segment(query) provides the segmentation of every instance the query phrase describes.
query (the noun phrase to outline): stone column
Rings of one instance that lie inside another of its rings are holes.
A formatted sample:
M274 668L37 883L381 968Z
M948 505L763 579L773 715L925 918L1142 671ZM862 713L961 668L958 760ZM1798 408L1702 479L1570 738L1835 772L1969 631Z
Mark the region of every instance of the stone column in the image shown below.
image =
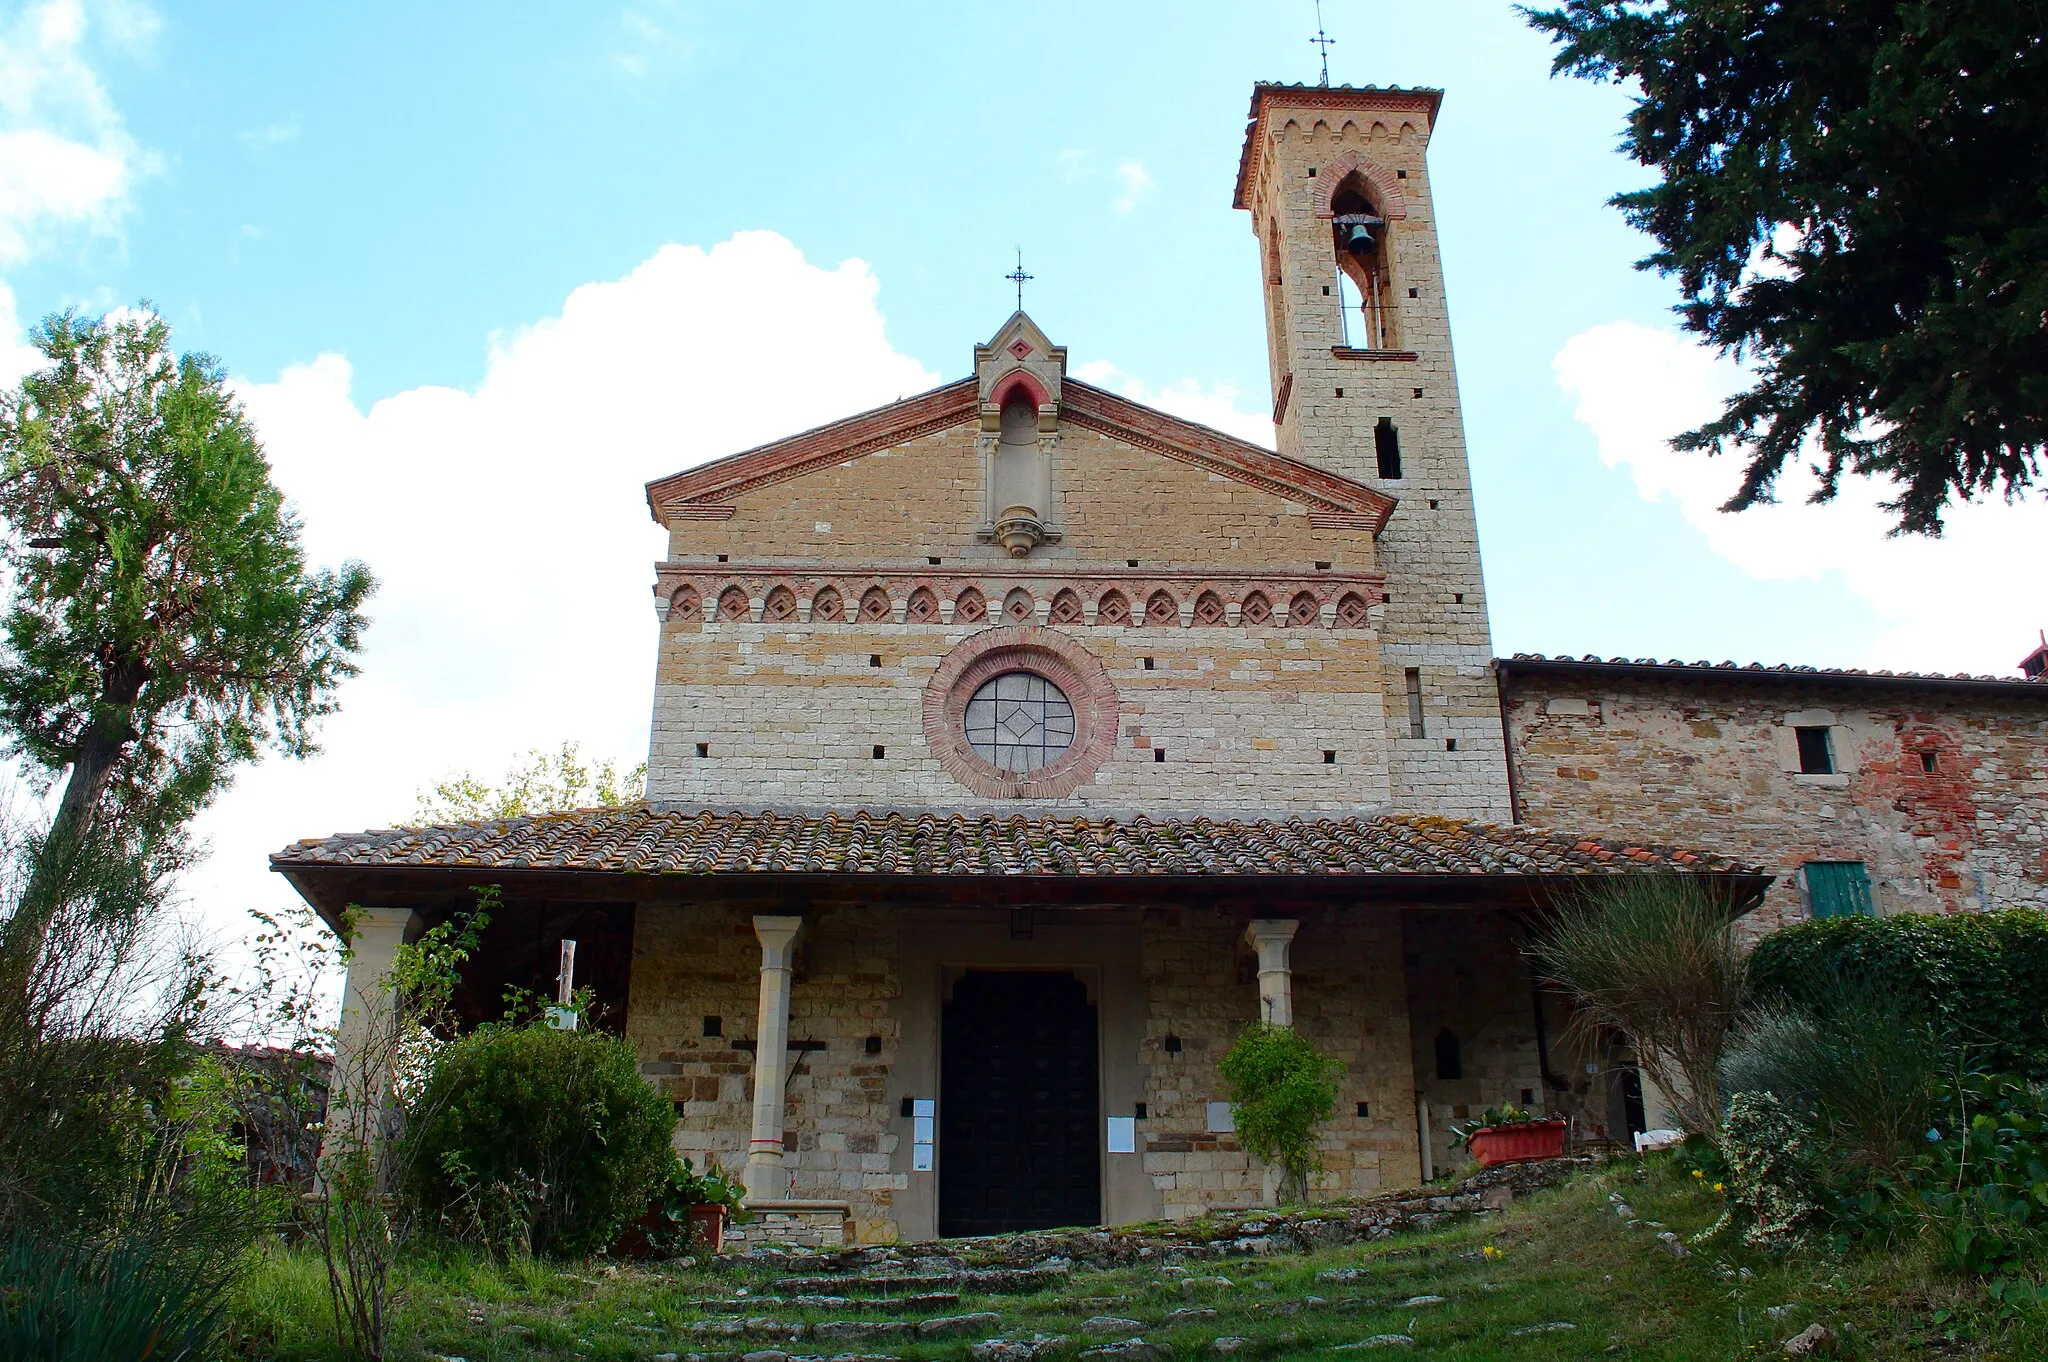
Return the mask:
M1261 1020L1281 1026L1292 1026L1290 944L1298 928L1298 921L1289 919L1262 919L1253 921L1247 926L1246 939L1257 951Z
M364 1138L371 1132L388 1090L395 1054L394 1035L396 997L392 974L397 953L415 916L409 909L363 908L356 910L336 1043L336 1054L322 1156L347 1142Z
M744 1181L749 1201L786 1201L790 1178L784 1160L785 1087L793 952L804 921L797 916L755 916L753 924L762 949L757 1020L752 1123Z

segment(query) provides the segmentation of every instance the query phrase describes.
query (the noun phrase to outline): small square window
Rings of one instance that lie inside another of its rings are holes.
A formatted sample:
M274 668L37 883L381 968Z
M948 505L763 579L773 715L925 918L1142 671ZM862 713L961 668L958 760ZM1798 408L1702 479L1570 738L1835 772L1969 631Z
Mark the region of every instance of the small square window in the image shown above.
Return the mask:
M1134 1118L1139 1120L1148 1119L1148 1108L1146 1102L1141 1101L1134 1104Z
M1795 728L1800 767L1800 773L1810 775L1829 775L1835 773L1835 763L1829 728L1824 726Z
M1930 773L1936 772L1938 768L1938 760L1936 750L1925 750L1919 754L1923 772Z
M881 760L885 759L886 753L886 749L884 745L877 744L872 747L872 756L874 760Z
M1317 571L1327 571L1331 569L1333 565L1333 560L1331 561L1316 561L1314 565Z
M1520 1090L1519 1104L1526 1109L1534 1106L1534 1089L1525 1088Z
M1428 499L1428 509L1435 510L1440 508L1440 501L1437 499Z
M928 556L927 561L928 565L936 566L941 564L941 558L937 556Z
M1141 657L1142 669L1150 671L1155 669L1155 659L1150 656Z
M1335 397L1340 398L1344 397L1344 392L1343 388L1339 387L1334 389L1334 393Z
M696 745L696 755L700 758L708 758L710 754L710 748L708 742L698 742Z
M1321 291L1323 296L1328 296L1330 292L1329 286L1323 285Z
M1324 749L1322 755L1324 764L1336 764L1337 754L1335 750L1331 749Z
M882 666L882 660L880 655L870 655L868 661L868 665L873 668L878 668Z
M1448 737L1445 741L1445 750L1448 752L1457 752L1457 739Z
M1126 559L1126 566L1134 568L1139 566L1139 560L1135 559Z
M1465 603L1465 596L1463 592L1454 593L1454 603L1461 605Z
M1396 173L1398 179L1404 179L1408 178L1408 172L1404 169L1399 169Z
M912 1118L914 1112L914 1099L909 1096L905 1096L900 1099L899 1110L899 1117L906 1119Z
M1412 397L1418 399L1424 397L1424 389L1420 387L1416 387L1412 389Z
M723 1038L722 1016L708 1015L702 1018L702 1036L709 1038Z
M1166 758L1165 749L1157 747L1153 748L1153 760L1156 764L1165 762Z
M729 555L725 554L717 554L717 561L721 563L725 563L729 561Z
M1356 1103L1355 1113L1358 1118L1369 1118L1370 1114L1370 1109L1369 1102L1361 1101Z

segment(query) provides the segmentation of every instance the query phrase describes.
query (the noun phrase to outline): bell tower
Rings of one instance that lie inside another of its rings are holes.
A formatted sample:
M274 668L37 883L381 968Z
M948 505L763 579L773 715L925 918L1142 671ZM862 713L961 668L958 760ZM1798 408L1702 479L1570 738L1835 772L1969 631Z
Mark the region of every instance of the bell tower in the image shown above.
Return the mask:
M1491 665L1492 646L1426 157L1441 90L1264 84L1254 87L1234 206L1250 212L1263 278L1278 450L1381 490L1399 503L1376 545L1389 596L1379 618L1393 795L1397 808L1506 820L1510 817L1505 750Z

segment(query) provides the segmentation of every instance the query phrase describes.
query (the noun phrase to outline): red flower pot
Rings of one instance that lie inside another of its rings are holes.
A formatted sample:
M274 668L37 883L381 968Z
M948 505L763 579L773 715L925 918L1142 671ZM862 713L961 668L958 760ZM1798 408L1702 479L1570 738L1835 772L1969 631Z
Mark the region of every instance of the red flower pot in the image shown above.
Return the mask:
M692 1251L716 1255L722 1251L726 1208L718 1203L690 1205L688 1214L691 1232L690 1247Z
M1471 1155L1482 1166L1563 1156L1567 1123L1562 1120L1543 1120L1488 1127L1473 1132L1467 1142Z

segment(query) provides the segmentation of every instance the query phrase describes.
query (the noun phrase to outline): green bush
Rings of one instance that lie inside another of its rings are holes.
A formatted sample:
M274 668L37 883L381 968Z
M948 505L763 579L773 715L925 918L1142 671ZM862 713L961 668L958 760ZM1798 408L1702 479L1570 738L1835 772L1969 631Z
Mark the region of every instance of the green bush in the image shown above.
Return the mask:
M2010 1075L1970 1075L1945 1085L1935 1125L1928 1130L1926 1147L1910 1175L1953 1263L1964 1270L1988 1274L2017 1271L2038 1260L2048 1240L2048 1090Z
M43 1242L25 1232L17 1232L0 1253L0 1356L25 1362L197 1362L216 1356L215 1341L221 1330L229 1274L201 1270L158 1253L153 1245L131 1241L106 1251Z
M478 1240L497 1252L582 1254L608 1247L624 1224L643 1213L675 1158L669 1144L675 1121L670 1103L639 1075L635 1049L622 1040L587 1031L559 1031L544 1026L487 1027L441 1050L418 1102L407 1191L415 1204L457 1236Z
M1724 1092L1771 1094L1817 1134L1832 1151L1831 1162L1842 1176L1895 1177L1924 1141L1933 1089L1944 1068L1942 1046L1922 1007L1897 989L1838 979L1806 992L1798 1004L1775 997L1752 1014L1735 1038L1721 1068Z
M2048 913L2030 909L2007 909L1984 914L1864 916L1809 921L1781 929L1759 942L1751 958L1752 984L1761 996L1805 1011L1845 983L1892 991L1909 1001L1943 1038L1947 1050L1964 1052L1973 1066L2048 1080L2048 973Z
M1333 1114L1340 1068L1291 1028L1262 1022L1246 1027L1218 1065L1228 1090L1239 1144L1257 1158L1280 1166L1283 1172L1282 1201L1298 1202L1306 1199L1308 1177L1320 1167L1315 1145L1318 1128Z

